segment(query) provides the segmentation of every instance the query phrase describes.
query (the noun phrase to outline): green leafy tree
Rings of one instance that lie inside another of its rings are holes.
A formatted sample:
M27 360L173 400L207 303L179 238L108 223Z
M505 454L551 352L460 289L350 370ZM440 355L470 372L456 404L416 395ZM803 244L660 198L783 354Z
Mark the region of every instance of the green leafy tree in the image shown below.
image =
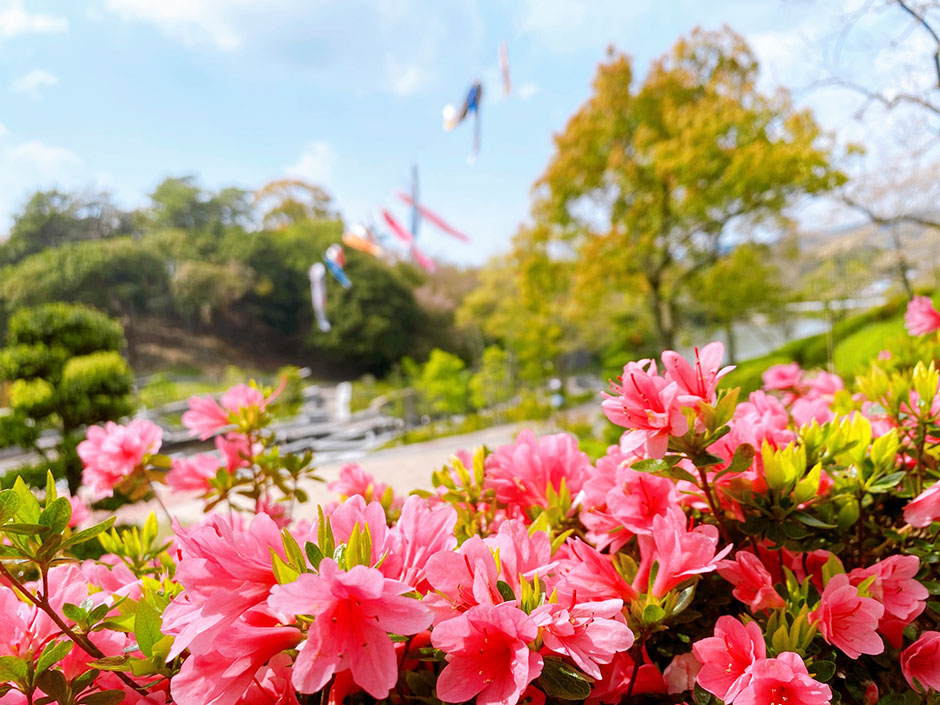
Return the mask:
M702 307L711 323L720 327L725 331L730 362L737 362L737 351L734 324L747 319L754 314L762 313L773 316L786 304L786 292L780 280L780 273L773 261L770 248L764 244L744 243L728 254L722 257L699 276L695 286L697 304Z
M130 230L130 216L116 208L105 193L89 195L67 193L55 190L37 192L31 196L20 212L15 215L9 238L0 247L0 263L15 263L32 254L70 242L101 239L121 234L127 234Z
M469 382L470 402L475 408L489 408L508 401L515 395L515 385L512 373L510 355L504 350L497 346L489 346L484 349L479 365L479 369L472 375Z
M38 471L38 481L45 477L46 468L52 467L57 477L66 476L73 494L81 482L81 464L74 451L85 426L125 416L134 409L132 394L133 380L132 372L120 352L124 345L123 332L119 323L92 309L60 303L18 310L10 318L7 330L7 347L0 351L0 381L6 382L10 413L0 417L0 446L16 445L37 452L45 461ZM54 454L49 454L39 442L41 432L52 429L59 433L59 441Z
M672 348L680 317L679 305L697 273L718 259L725 238L783 218L786 207L797 197L829 191L845 180L831 165L831 144L808 111L796 111L784 89L766 95L757 90L758 62L742 38L728 29L718 32L695 31L654 63L642 84L636 85L631 59L616 53L597 72L593 94L556 138L556 153L536 186L535 217L542 226L529 230L520 244L523 249L575 263L570 297L595 310L600 302L580 292L602 286L606 292L642 292L660 348Z
M432 413L446 415L464 413L468 410L468 386L470 375L463 360L455 355L439 349L433 349L426 363L422 366L421 371L415 382L416 391L426 400Z
M244 190L230 187L222 190L215 194L210 194L198 185L194 176L169 177L161 182L150 195L151 207L146 215L151 223L158 228L174 228L197 230L212 226L225 227L245 224L251 212L250 193Z

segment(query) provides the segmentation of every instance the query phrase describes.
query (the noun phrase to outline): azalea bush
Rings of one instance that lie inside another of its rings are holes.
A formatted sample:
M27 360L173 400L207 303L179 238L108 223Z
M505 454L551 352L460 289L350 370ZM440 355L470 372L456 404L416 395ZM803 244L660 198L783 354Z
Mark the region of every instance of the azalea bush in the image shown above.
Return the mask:
M940 312L919 298L907 310L911 339L881 357L851 385L834 375L781 364L765 371L763 389L742 400L737 389L721 389L723 347L713 342L688 360L669 350L659 360L628 362L601 404L609 420L625 429L619 442L593 463L570 434L520 433L513 445L460 453L433 474L433 489L403 496L351 464L330 487L337 501L311 509L304 488L315 477L312 457L280 455L270 431L270 406L277 392L239 384L219 400L194 396L182 421L200 439L214 438L218 452L173 459L160 455L161 429L145 421L91 428L79 449L88 499L101 498L118 487L130 496L147 497L155 485L203 499L206 517L190 527L150 517L141 528L97 523L79 498L62 496L51 476L44 493L33 493L20 481L0 498L0 703L206 705L390 702L506 704L656 702L747 705L940 703L940 532L940 374L936 368Z

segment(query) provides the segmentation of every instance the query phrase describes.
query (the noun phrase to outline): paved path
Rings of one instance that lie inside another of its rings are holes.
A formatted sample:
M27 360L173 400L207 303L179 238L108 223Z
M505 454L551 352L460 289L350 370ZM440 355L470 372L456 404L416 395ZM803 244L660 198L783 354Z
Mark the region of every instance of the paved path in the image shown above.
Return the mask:
M431 473L445 464L456 451L463 449L471 450L482 444L491 448L511 442L521 429L531 427L541 434L557 430L550 422L528 422L493 427L472 433L441 438L422 443L395 447L371 452L354 461L378 480L390 485L398 494L405 495L414 489L431 489ZM310 502L294 511L297 518L315 518L317 505L337 498L326 489L326 483L338 478L342 462L334 462L318 467L318 473L326 482L311 482L303 485L310 495ZM181 493L168 494L167 488L158 488L172 515L185 525L198 521L202 514L202 503ZM156 511L160 519L164 516L155 502L122 507L117 514L120 523L139 523L151 511ZM571 412L575 414L589 413L600 408L595 405L588 405Z

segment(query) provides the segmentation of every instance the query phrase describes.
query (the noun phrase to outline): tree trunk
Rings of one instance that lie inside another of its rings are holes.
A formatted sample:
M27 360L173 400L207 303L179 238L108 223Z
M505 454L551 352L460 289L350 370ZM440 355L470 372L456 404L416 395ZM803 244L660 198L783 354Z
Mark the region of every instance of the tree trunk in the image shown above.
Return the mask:
M727 341L727 351L729 364L736 364L737 360L737 346L736 335L734 329L733 321L728 320L725 325L725 329Z
M673 318L671 314L670 303L662 299L661 285L656 277L647 277L650 288L650 295L649 300L655 334L659 350L674 349L674 333Z

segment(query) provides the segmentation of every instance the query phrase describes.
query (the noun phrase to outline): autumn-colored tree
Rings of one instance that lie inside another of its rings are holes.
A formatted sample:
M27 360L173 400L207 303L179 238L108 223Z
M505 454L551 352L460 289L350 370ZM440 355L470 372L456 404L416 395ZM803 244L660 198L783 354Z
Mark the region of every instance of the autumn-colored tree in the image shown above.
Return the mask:
M262 214L264 228L275 230L282 230L293 224L306 220L329 219L337 219L338 215L332 208L332 199L322 187L297 179L280 179L268 183L254 193L254 202Z
M767 96L756 89L758 61L742 38L727 28L718 32L695 31L652 65L644 83L635 85L631 59L611 51L608 62L599 66L592 95L555 139L556 152L536 187L535 216L539 226L526 231L517 244L521 250L556 257L574 264L574 289L644 294L660 348L673 348L681 301L695 274L718 259L723 241L731 231L740 234L784 216L787 206L800 196L825 192L842 183L844 176L831 166L831 145L809 112L795 109L784 89ZM572 297L596 309L593 297L576 295Z

